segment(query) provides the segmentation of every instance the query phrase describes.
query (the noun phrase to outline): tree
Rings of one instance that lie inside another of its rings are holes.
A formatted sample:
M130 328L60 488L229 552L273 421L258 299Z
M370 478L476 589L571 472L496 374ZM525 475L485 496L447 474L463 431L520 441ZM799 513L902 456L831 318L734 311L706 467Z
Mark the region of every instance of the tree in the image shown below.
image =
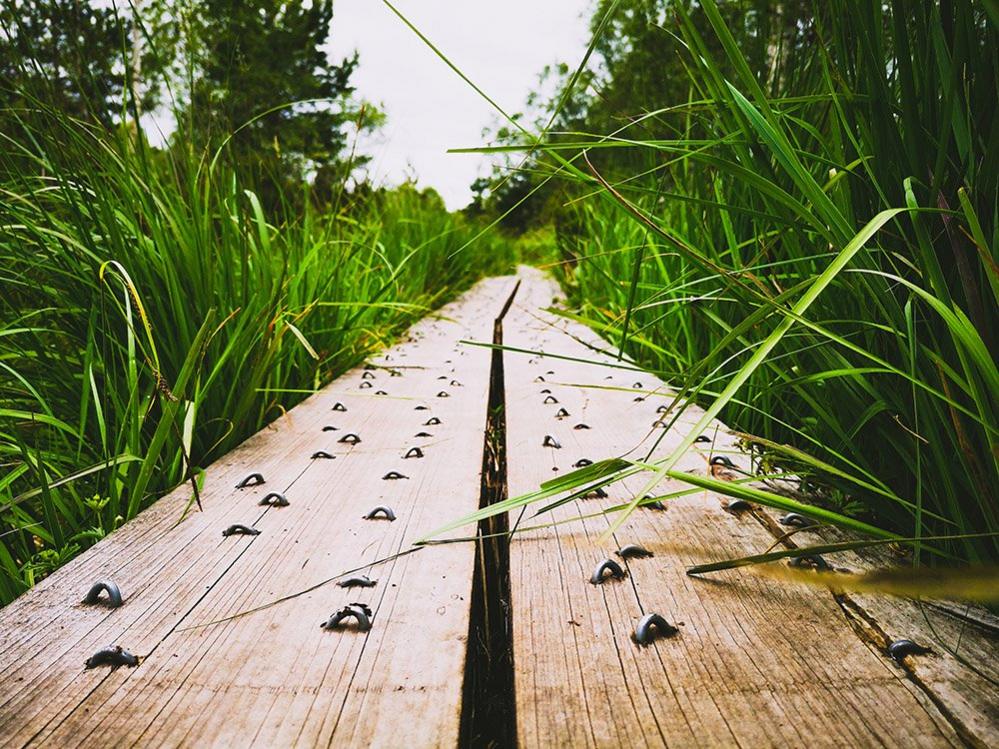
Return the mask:
M692 25L703 33L706 50L714 59L725 61L718 39L710 31L709 22L699 4L674 0L598 0L593 8L589 31L598 35L590 62L567 94L576 67L564 64L546 67L539 85L555 94L531 93L524 118L532 123L533 132L540 133L550 125L545 140L549 143L584 141L606 135L638 140L692 139L705 136L701 111L687 103L706 99L710 94L690 81L690 52L683 41L677 14L678 6L689 7ZM760 85L775 87L799 66L798 56L811 53L814 0L729 0L718 9L728 26L740 30L740 48L760 75ZM540 184L558 167L547 155L532 155L521 168L523 153L515 153L493 171L492 179L474 184L479 211L501 215L524 199L524 203L503 220L504 227L520 232L547 221L561 227L571 226L572 197L591 192L591 186L576 190L563 179ZM628 194L653 194L672 187L662 175L659 153L649 148L589 149L586 163L577 159L577 167L594 170ZM495 129L494 140L499 144L522 143L526 140L516 128L505 126ZM736 72L721 64L722 75L733 79ZM563 158L574 157L573 151L561 151Z
M0 6L0 105L10 109L21 109L41 103L70 116L109 127L121 118L128 105L134 107L133 113L154 107L159 95L158 77L170 55L168 34L165 27L167 17L162 0L147 1L146 18L136 24L133 6L122 10L114 3L97 6L88 0L9 0ZM152 23L159 43L146 49L141 43L143 29L149 31ZM131 78L136 71L143 71L148 78L141 87ZM136 93L137 101L126 95L127 90Z
M194 76L188 108L180 120L179 140L213 148L235 134L227 144L241 168L255 170L255 176L275 192L267 198L275 201L283 188L336 163L346 145L345 124L356 117L348 99L353 90L348 81L357 63L357 54L334 65L323 48L329 36L332 17L332 0L207 0L198 5L191 33Z

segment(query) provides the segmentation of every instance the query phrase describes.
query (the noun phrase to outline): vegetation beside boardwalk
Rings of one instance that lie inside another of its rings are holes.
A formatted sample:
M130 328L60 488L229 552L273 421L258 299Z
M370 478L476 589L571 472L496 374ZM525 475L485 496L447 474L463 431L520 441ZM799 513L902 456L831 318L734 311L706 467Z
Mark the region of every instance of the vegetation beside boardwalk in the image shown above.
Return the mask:
M380 190L350 176L360 157L351 151L344 110L356 119L367 105L341 99L325 118L281 110L260 129L228 118L276 105L238 76L227 82L208 63L178 115L179 129L164 147L152 148L132 124L127 84L113 85L114 60L93 60L94 71L66 72L7 48L0 144L0 544L0 604L7 601L133 516L157 497L201 469L402 330L483 275L507 272L511 266L510 243L494 233L459 253L479 232L478 224L446 209L437 194L408 185ZM102 24L113 38L129 40L125 19L75 19L89 29ZM259 19L250 18L243 35L261 45ZM75 48L69 35L54 43L67 58ZM287 96L312 93L291 88L296 82L280 79ZM226 106L211 109L212 91L224 93Z
M993 0L791 0L594 0L589 49L581 65L553 66L554 97L532 96L526 113L506 120L485 152L509 157L466 212L449 214L433 191L375 188L363 180L354 139L384 119L350 85L356 59L329 61L320 44L331 32L332 2L143 0L141 19L108 3L14 0L0 12L0 350L0 603L7 601L384 342L396 331L483 275L508 271L515 253L555 269L569 292L572 314L748 436L762 471L792 470L827 508L824 519L917 539L915 561L998 561L999 389L996 348L999 301L999 11ZM166 108L175 113L176 130L154 148L137 123ZM621 464L609 463L559 485L606 479ZM509 501L518 505L546 498L544 491Z
M579 317L704 405L720 403L725 422L758 437L765 472L775 462L806 477L806 487L844 516L858 516L909 537L999 532L999 448L997 344L999 325L999 192L999 11L994 3L969 0L914 3L873 0L731 1L601 0L594 9L592 63L548 71L563 81L558 95L498 131L509 161L493 183L481 182L480 209L519 231L550 225L559 248L559 268ZM995 536L934 544L963 561L997 562L999 541ZM805 313L793 312L811 289L819 292ZM531 120L544 135L539 145L521 124ZM725 388L744 375L744 384L734 394Z

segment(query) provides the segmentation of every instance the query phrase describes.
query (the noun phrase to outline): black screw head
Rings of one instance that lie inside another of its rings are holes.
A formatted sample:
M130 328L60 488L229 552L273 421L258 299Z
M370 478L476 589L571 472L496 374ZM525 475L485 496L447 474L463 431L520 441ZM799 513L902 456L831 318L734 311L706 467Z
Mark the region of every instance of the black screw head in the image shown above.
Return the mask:
M779 522L784 525L799 528L809 527L815 525L815 522L808 518L798 513L787 513L779 519Z
M365 604L361 603L351 603L336 612L325 622L321 624L321 628L329 630L341 628L341 624L345 619L352 618L356 621L356 630L363 632L371 629L372 610Z
M636 544L629 544L618 549L615 554L623 559L640 558L646 558L655 556L652 552L640 545Z
M651 612L641 618L636 627L633 637L634 641L639 645L644 646L649 644L658 637L672 637L679 633L679 629L668 623L661 615Z
M609 573L609 576L619 580L626 578L626 573L622 567L613 559L607 558L600 562L595 569L589 580L591 584L597 585L602 584L607 577L605 573Z
M94 583L81 603L88 605L98 604L102 600L100 597L102 592L107 592L107 606L111 608L116 608L121 606L123 602L120 590L115 582L108 580L104 580Z
M587 430L591 428L591 427L584 423L576 424L573 428L576 430Z
M432 417L424 423L425 426L429 426L438 425L442 423L440 418L436 417Z
M812 555L803 555L791 558L788 562L789 566L796 569L809 569L821 571L830 570L830 565L817 553Z
M254 472L250 474L237 483L236 488L240 489L244 488L257 486L265 483L265 480L262 474Z
M377 584L377 581L372 580L366 575L354 575L341 580L336 583L337 586L345 588L362 587L366 588L373 587Z
M546 435L543 441L543 446L547 447L551 447L556 449L560 449L561 447L560 443L556 439L550 435Z
M901 664L907 656L925 654L932 652L931 649L920 645L909 639L898 639L889 644L887 651L889 656L897 663Z
M222 531L223 537L228 537L234 535L248 535L255 536L261 534L260 530L241 524L232 524Z
M347 412L347 409L342 403L338 402L333 405L331 411Z
M341 437L338 441L340 443L355 445L361 443L361 438L357 434L351 433L347 433Z
M393 510L387 506L377 506L364 515L363 519L371 520L376 519L380 516L382 516L391 522L396 520L396 516Z
M282 507L289 506L290 503L283 494L276 492L270 492L262 498L258 504L264 506Z
M139 662L139 658L120 646L114 646L97 651L85 661L85 669L91 669L103 665L108 665L112 667L112 670L120 666L135 667Z
M641 506L647 509L659 511L665 511L667 507L661 500L648 501L653 499L652 495L644 495L642 498L642 502Z

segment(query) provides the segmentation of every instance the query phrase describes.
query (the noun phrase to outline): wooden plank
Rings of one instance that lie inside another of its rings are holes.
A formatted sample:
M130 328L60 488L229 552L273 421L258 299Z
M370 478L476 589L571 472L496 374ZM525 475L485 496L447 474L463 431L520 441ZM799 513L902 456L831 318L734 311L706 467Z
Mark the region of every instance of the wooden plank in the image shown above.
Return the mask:
M510 279L493 279L413 328L407 342L385 353L380 363L402 372L354 370L312 397L208 469L203 499L206 509L177 523L189 492L180 488L0 612L0 745L209 744L300 744L394 745L405 732L418 745L454 744L457 736L474 550L467 544L435 547L371 568L376 588L346 590L330 584L260 612L212 624L394 553L451 514L469 512L478 504L490 352L458 348L460 337L485 338L512 285ZM318 625L343 604L364 601L374 610L374 625L369 633L321 630ZM144 658L137 668L83 670L83 662L93 651L117 643ZM77 605L91 582L110 577L121 586L127 603L117 610ZM381 503L394 507L397 522L361 520L362 514ZM220 530L233 523L255 524L260 536L222 538ZM262 471L268 482L260 488L237 491L232 486L250 471ZM291 506L267 509L257 504L264 491L285 492ZM336 441L345 432L356 432L363 441L354 447ZM310 460L317 448L337 454L335 460ZM420 446L426 457L403 459L406 450ZM389 470L406 474L407 479L383 480ZM335 402L346 404L346 412L330 410ZM433 415L441 425L422 426Z
M460 338L491 340L492 322L512 288L513 279L493 279L412 330L406 342L386 352L373 372L354 370L210 467L204 492L206 511L178 521L189 494L183 487L0 612L0 745L249 744L445 745L457 743L474 551L470 545L433 546L370 568L378 586L355 593L326 584L276 606L237 616L328 580L353 567L394 555L431 528L478 505L490 352L456 345ZM641 511L603 548L597 543L608 519L582 515L631 497L643 481L637 477L599 499L564 506L550 516L574 524L517 535L510 554L518 732L521 744L662 745L872 744L938 746L995 744L994 625L959 631L973 664L938 653L896 665L883 656L884 637L924 637L916 610L875 597L839 597L805 586L769 582L744 570L697 581L683 574L689 563L762 550L772 543L763 512L735 517L723 511L718 497L702 493L671 502L670 512ZM668 391L650 376L563 360L506 354L506 424L510 493L527 492L581 458L668 453L681 436L652 426ZM606 346L588 330L544 314L557 290L536 272L523 271L523 285L504 323L505 344L608 363L586 346ZM641 543L658 555L628 563L629 579L593 587L586 581L598 561L629 541ZM350 600L367 602L376 613L370 633L321 631L317 623ZM658 610L681 628L681 635L642 649L629 639L635 620L646 610ZM82 659L98 648L116 642L145 657L138 669L82 670ZM93 581L106 576L121 584L128 603L115 611L75 604ZM718 422L709 430L712 450L742 461L732 437ZM253 523L263 534L222 540L220 529L233 522ZM359 516L381 502L394 506L397 522L365 521ZM263 471L269 483L257 489L234 491L234 483L251 470ZM680 463L680 470L705 471L708 452L692 449ZM262 493L282 490L293 504L281 509L257 506ZM363 437L354 448L335 441L347 430ZM335 461L308 459L315 448L336 453ZM680 422L688 428L701 413L695 407ZM402 457L414 445L425 451L423 459ZM544 405L545 388L561 402ZM546 434L562 448L541 447ZM384 480L391 469L409 478ZM431 414L444 423L424 427Z
M856 631L876 649L884 650L894 641L907 639L930 649L929 653L907 658L899 665L913 682L920 684L968 745L979 747L999 747L999 618L981 607L966 603L941 601L923 601L851 591L837 596L843 610ZM857 573L896 566L900 561L883 546L865 550L842 552L828 558L839 569ZM786 545L790 548L852 540L841 531L828 525L800 530ZM786 529L778 524L778 513L760 507L756 513L777 536Z
M608 488L610 498L577 501L536 519L511 517L511 525L576 519L574 523L514 536L510 551L517 722L520 743L527 747L556 743L578 746L771 746L775 745L844 746L958 746L962 741L927 692L853 630L832 594L803 585L769 581L744 570L698 580L685 575L685 568L695 562L759 552L774 540L753 516L728 514L717 496L701 493L670 501L667 513L639 509L607 545L597 542L610 523L606 517L588 518L584 515L632 498L648 477L639 476ZM664 435L654 424L657 406L668 402L666 386L651 376L553 358L504 353L508 479L511 497L536 489L540 482L567 471L580 458L665 456L679 442L682 425ZM612 358L592 352L582 342L607 347L588 330L542 312L557 290L535 272L522 271L522 286L503 324L504 344L610 364ZM656 556L627 562L628 579L592 586L587 580L598 562L625 543L640 543ZM653 610L677 625L680 634L641 648L630 639L637 619ZM713 449L738 461L735 440L718 423ZM690 450L678 469L706 472L708 450ZM683 422L688 428L703 412L691 407ZM555 437L562 449L541 447L546 434ZM682 488L666 481L656 494ZM559 403L543 405L545 388ZM555 419L558 408L568 409L571 418ZM592 429L573 429L581 421Z

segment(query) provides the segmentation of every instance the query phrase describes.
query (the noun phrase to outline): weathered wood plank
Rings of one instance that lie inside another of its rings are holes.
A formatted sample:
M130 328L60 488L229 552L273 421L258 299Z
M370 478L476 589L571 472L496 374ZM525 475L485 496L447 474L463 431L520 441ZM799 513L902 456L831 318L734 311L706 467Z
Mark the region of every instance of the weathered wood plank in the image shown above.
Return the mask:
M905 659L899 666L928 693L969 745L980 747L999 747L999 619L980 607L965 603L917 600L850 591L837 597L855 630L876 649L883 650L895 641L908 638L932 652ZM860 551L842 552L828 558L837 568L858 573L900 564L900 560L882 546ZM785 545L799 547L850 540L844 533L830 526L816 526L798 531ZM777 535L786 530L778 524L778 514L765 507L756 512Z
M744 570L702 580L684 574L689 563L759 552L774 539L751 515L729 515L718 497L704 492L670 501L667 513L640 509L605 546L597 541L610 522L584 515L630 499L646 479L643 475L608 488L609 498L578 501L528 522L572 520L576 523L514 536L510 551L517 720L521 745L573 744L577 746L648 745L766 746L796 744L814 746L954 746L962 743L950 723L921 688L881 653L856 635L831 594L804 585L772 582ZM650 376L546 357L504 353L508 478L511 496L536 489L539 483L567 470L580 458L665 456L682 437L653 427L657 407L667 402L665 385ZM556 292L549 281L527 272L504 326L504 344L607 363L611 358L591 352L579 340L606 347L586 329L542 312ZM592 586L587 580L598 562L625 543L640 543L657 556L627 562L628 579ZM654 610L678 626L680 634L642 649L630 639L637 618ZM707 471L708 450L690 450L678 470ZM734 440L719 423L713 448L738 461ZM543 405L543 389L551 390L559 404ZM545 435L553 435L562 449L542 447ZM668 481L657 489L658 494L682 488ZM571 418L555 419L558 408L567 408ZM703 412L691 408L687 427ZM583 421L590 430L573 429Z
M370 568L377 587L350 591L323 583L347 570L409 550L411 541L442 522L478 505L490 352L456 344L460 338L491 340L492 322L513 287L513 279L492 279L412 330L407 342L384 352L375 371L349 373L209 468L203 495L207 510L178 522L189 492L180 488L0 613L0 745L211 744L454 745L458 738L474 550L470 545L431 546ZM602 548L608 518L585 515L630 498L645 480L640 476L610 490L610 497L565 505L542 519L574 522L516 536L510 554L518 736L522 744L639 745L947 745L995 743L994 628L950 629L978 666L939 652L895 665L883 655L884 637L929 637L913 604L871 596L835 597L819 588L772 582L745 570L694 580L683 572L694 561L761 551L773 542L764 513L729 515L717 496L703 493L671 501L669 513L641 510ZM681 436L653 425L669 391L649 375L558 359L506 353L506 458L511 495L530 490L585 457L666 455ZM536 272L523 271L521 289L503 324L506 344L607 363L611 359L588 348L606 346L591 331L544 313L557 289ZM624 543L642 543L657 556L626 562L629 578L592 587L587 580L597 563ZM375 626L369 633L321 631L317 625L338 607L357 600L372 606ZM709 450L746 464L723 425L716 423L707 434L714 442L685 454L679 470L706 471ZM636 618L654 609L681 629L680 635L641 649L630 640ZM138 668L83 670L81 661L101 646L118 643L145 657ZM118 611L75 604L99 577L117 580L128 602ZM221 539L220 530L233 522L253 524L262 535ZM236 492L233 484L253 469L266 474L265 486ZM392 505L397 522L361 520L377 504ZM259 498L275 489L289 496L287 508L259 507ZM318 584L293 600L237 616ZM350 430L363 439L356 447L336 441ZM316 448L336 454L335 460L310 460ZM687 412L678 429L691 426L701 411ZM421 447L424 458L404 458L409 447ZM550 434L562 447L541 446ZM388 470L409 478L385 480ZM546 405L544 389L560 402ZM513 517L520 527L538 520Z
M387 351L380 361L402 373L351 371L209 468L203 498L206 510L177 523L189 495L182 487L0 612L0 745L35 743L55 745L154 744L280 745L344 742L348 745L395 745L403 734L419 745L454 744L457 736L474 550L464 545L436 547L371 568L376 588L347 590L330 584L280 605L219 624L208 624L285 596L401 550L444 517L477 507L490 359L487 350L458 350L460 337L484 338L513 285L509 279L492 279L413 329L408 342ZM321 630L318 625L343 604L365 601L374 611L374 626L369 633ZM117 643L144 657L138 668L84 670L83 662L94 650ZM118 610L77 605L92 581L110 577L121 586L127 602ZM393 506L397 522L361 520L363 514L379 503ZM236 522L255 525L260 536L221 538L221 529ZM266 491L282 491L292 504L283 508L259 507L258 501ZM263 472L267 484L238 492L232 486L250 471ZM357 432L362 442L354 447L336 441L347 432ZM318 448L336 454L334 460L310 460ZM424 459L402 457L413 446L423 449ZM409 478L383 480L390 470ZM443 423L423 426L433 416ZM347 411L330 410L339 401Z

